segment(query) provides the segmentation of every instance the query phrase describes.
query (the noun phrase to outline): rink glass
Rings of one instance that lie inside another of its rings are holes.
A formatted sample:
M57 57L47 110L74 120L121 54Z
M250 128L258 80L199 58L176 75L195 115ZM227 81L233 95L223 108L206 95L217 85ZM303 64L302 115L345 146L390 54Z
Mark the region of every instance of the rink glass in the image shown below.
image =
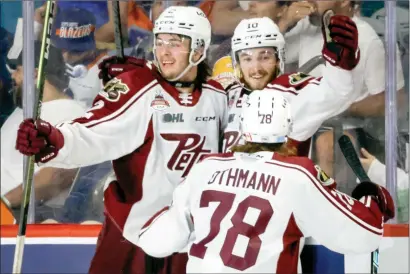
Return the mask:
M335 139L342 133L342 129L348 125L361 128L364 130L350 130L351 135L356 137L364 145L386 166L388 181L387 187L394 191L397 207L397 217L393 222L400 223L408 223L408 190L404 190L397 187L397 177L394 173L395 167L408 171L408 132L409 128L408 111L408 85L409 43L408 20L409 10L407 1L398 1L395 8L396 14L396 23L389 26L388 35L385 34L385 25L389 18L385 16L384 1L363 1L362 5L357 8L357 15L372 25L383 41L386 47L387 77L391 77L386 86L386 111L372 117L354 117L347 115L342 115L325 122L323 130L333 129ZM31 219L36 223L50 222L57 223L100 223L104 221L103 206L103 191L109 175L113 172L110 163L106 162L93 166L83 167L75 171L61 171L54 174L51 180L52 186L48 192L43 190L47 195L42 201L36 194L36 203L34 209L31 213ZM129 38L125 43L127 48L126 53L131 53L139 57L152 58L152 48L150 32L135 25L128 26L128 34ZM357 183L352 171L347 165L337 146L329 146L332 151L333 175L338 183L340 190L349 194ZM86 77L90 70L88 65L92 65L94 57L106 51L109 56L115 54L115 46L113 42L96 41L94 54L84 59L86 63L77 62L68 66L68 72L71 77L76 78ZM1 1L1 26L8 31L11 45L13 35L16 31L17 18L26 16L22 13L21 2L9 1ZM96 18L96 36L103 37L97 30L107 22L108 13L104 9L105 1L95 1L89 6ZM395 62L401 62L405 83L403 90L405 96L392 96L396 87L392 83L396 73ZM218 46L228 38L215 35L208 56L212 67L218 53ZM139 1L140 11L145 13L148 19L150 5ZM76 6L79 2L63 2L61 9ZM399 51L398 59L394 61L394 51L391 46L396 43ZM34 101L24 103L25 112L29 112ZM294 71L299 64L287 65L288 71ZM319 157L313 144L312 154L313 160ZM75 92L65 89L65 94L69 96L76 96ZM42 5L43 1L38 1L34 4L37 9ZM2 155L2 163L12 160ZM74 50L72 54L82 54L78 50ZM48 65L53 67L53 60L49 60ZM41 16L41 12L37 12L34 17ZM319 134L312 139L314 144ZM18 205L13 210L18 214ZM383 53L371 52L375 56ZM8 91L1 89L2 94ZM8 184L2 180L0 184ZM122 27L127 30L127 25ZM31 86L27 82L25 86ZM76 70L72 69L77 66Z

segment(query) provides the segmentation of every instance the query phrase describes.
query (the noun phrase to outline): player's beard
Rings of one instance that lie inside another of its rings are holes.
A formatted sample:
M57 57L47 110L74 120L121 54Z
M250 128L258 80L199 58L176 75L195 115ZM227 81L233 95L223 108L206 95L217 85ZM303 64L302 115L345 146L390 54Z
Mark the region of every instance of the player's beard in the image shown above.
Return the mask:
M246 80L243 77L243 82L245 83L245 87L251 90L251 91L256 90L264 90L262 89L266 88L267 84L273 81L276 77L276 74L278 73L274 72L268 73L269 72L264 72L263 74L263 78L257 79L253 79L252 81Z

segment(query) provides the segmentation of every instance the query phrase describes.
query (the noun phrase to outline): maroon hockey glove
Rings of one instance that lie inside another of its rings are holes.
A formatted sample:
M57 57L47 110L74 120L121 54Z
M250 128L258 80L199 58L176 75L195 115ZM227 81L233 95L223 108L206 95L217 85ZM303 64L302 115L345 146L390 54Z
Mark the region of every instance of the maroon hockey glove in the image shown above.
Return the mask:
M133 57L125 56L124 61L120 62L118 56L113 56L103 60L99 65L100 72L98 76L102 80L104 85L109 81L115 77L123 73L145 65L145 60L139 59Z
M331 16L328 20L330 11L326 11L322 19L322 32L324 40L324 45L322 50L322 54L325 59L334 66L338 66L346 70L353 70L360 60L360 51L358 47L358 33L356 24L352 20L352 19L346 16L338 15Z
M384 217L384 221L386 222L390 219L395 217L395 209L393 200L389 192L383 187L371 182L362 182L356 186L352 193L352 197L358 200L365 196L373 196L376 201L380 209L380 210Z
M49 161L57 156L59 150L63 147L64 143L64 138L61 132L56 128L47 122L41 120L25 119L20 125L17 135L16 145L16 149L23 154L29 156L35 155L35 162L45 163Z

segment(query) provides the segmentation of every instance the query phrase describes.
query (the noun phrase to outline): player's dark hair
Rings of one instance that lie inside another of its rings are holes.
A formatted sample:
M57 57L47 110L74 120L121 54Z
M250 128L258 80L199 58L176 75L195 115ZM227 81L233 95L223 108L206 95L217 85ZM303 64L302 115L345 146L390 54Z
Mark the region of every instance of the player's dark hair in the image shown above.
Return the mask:
M198 63L197 70L197 76L194 82L196 87L201 87L202 84L206 82L211 75L211 69L208 63L207 59L206 59L199 64Z
M232 152L253 153L264 151L276 152L277 153L284 156L296 156L297 152L296 148L287 146L286 143L253 143L247 142L243 145L238 145L231 148Z

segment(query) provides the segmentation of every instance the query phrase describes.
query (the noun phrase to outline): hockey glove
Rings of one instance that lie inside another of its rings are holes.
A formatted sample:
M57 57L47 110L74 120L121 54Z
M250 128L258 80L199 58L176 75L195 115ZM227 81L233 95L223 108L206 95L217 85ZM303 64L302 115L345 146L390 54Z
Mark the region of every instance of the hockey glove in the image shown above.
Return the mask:
M45 163L51 160L57 156L59 150L63 147L64 143L64 137L60 131L49 123L40 119L35 121L32 119L25 119L20 125L17 135L16 145L16 149L21 153L27 156L35 155L35 162L38 163L38 162Z
M144 60L135 58L133 57L125 56L124 61L120 62L118 56L113 56L103 60L98 66L100 71L98 77L102 80L104 85L109 81L119 75L125 72L130 71L138 67L144 66L145 62Z
M395 209L393 200L389 192L383 187L376 184L372 182L362 182L356 186L352 193L352 197L358 200L365 196L372 196L375 200L379 206L380 210L384 217L384 221L386 222L390 219L395 217Z
M328 62L334 66L338 66L343 69L348 70L353 70L360 60L360 51L358 45L358 33L356 24L352 20L352 19L346 16L338 15L331 16L332 12L333 11L329 10L324 13L322 20L322 33L324 41L324 45L322 51L322 55Z

